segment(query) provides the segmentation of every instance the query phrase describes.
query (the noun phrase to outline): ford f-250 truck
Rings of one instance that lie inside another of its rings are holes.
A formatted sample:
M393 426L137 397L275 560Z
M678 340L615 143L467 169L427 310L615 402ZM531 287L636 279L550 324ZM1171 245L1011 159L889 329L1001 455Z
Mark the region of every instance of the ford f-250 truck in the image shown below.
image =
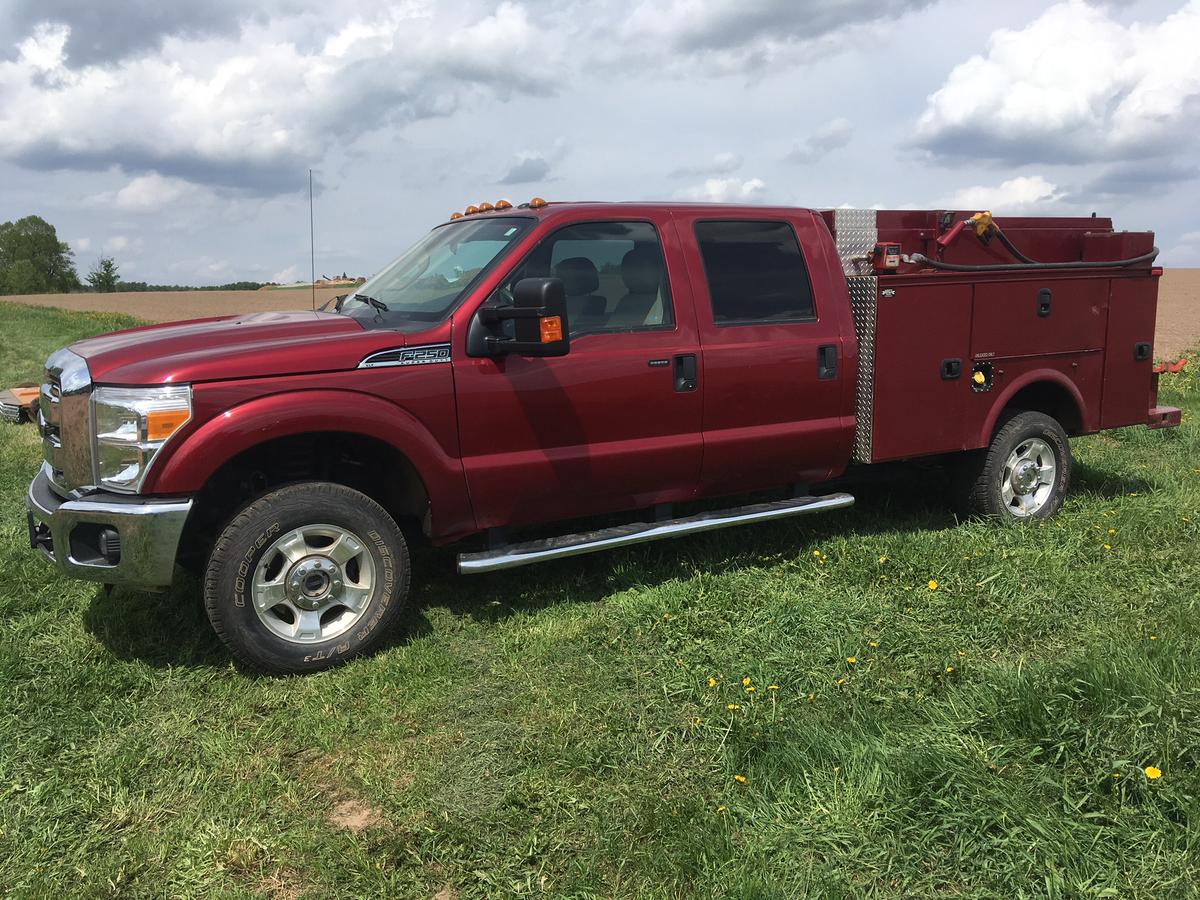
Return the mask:
M964 510L1013 522L1051 516L1062 504L1073 464L1068 438L1124 425L1178 425L1180 411L1157 406L1152 357L1158 277L1152 233L1115 232L1107 218L991 218L990 213L808 209L647 203L547 203L539 199L517 206L501 201L458 213L330 310L242 315L138 328L85 340L50 356L39 404L46 460L28 492L30 544L72 577L157 589L171 582L177 562L201 572L206 609L218 634L243 664L270 673L311 672L375 647L404 604L410 585L409 541L460 545L459 571L472 574L660 538L849 506L850 494L809 491L853 466L930 456L947 460ZM707 498L738 498L697 512L678 506Z

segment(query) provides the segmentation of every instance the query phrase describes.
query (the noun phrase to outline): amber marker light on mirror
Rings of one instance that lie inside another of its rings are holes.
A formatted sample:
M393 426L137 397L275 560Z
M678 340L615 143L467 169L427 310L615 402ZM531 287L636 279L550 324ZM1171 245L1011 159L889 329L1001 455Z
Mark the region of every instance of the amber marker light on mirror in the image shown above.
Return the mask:
M542 343L551 343L561 341L563 337L561 317L559 315L540 318L540 334Z

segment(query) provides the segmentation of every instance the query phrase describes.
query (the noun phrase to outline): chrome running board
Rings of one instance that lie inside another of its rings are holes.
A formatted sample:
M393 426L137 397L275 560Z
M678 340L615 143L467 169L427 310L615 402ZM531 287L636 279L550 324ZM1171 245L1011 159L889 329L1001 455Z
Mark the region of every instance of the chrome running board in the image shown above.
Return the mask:
M572 556L746 524L766 522L793 516L849 507L855 502L853 496L846 493L835 493L826 496L797 498L706 513L660 522L648 523L642 522L598 530L509 545L485 552L458 554L458 570L460 574L484 573Z

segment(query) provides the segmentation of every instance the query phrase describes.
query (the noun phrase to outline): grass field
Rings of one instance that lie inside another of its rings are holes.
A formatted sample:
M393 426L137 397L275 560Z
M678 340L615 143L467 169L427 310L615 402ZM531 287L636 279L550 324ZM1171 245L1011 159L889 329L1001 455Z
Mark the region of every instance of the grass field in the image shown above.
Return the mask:
M114 592L60 578L26 548L22 494L40 459L33 428L0 426L4 584L0 608L0 892L15 896L471 897L540 895L582 897L1196 897L1200 880L1200 390L1193 375L1163 377L1163 401L1186 406L1184 427L1169 431L1127 430L1076 441L1076 487L1061 516L1039 528L956 523L944 507L936 471L856 488L860 504L848 512L589 557L471 580L452 577L449 554L422 550L406 629L380 655L307 679L250 678L233 667L209 630L192 580L161 596ZM35 378L46 353L78 336L116 326L118 319L0 305L0 384Z

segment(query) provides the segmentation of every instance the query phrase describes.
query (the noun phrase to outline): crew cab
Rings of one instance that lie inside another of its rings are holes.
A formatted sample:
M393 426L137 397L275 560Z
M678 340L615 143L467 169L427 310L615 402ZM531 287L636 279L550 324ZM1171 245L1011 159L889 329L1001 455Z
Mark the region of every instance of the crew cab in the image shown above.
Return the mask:
M960 211L889 211L647 203L550 203L481 204L439 226L373 278L326 310L259 313L137 328L84 340L49 357L39 405L45 458L27 497L30 544L71 577L152 589L170 584L178 563L200 572L209 620L238 660L270 674L316 671L371 649L395 620L409 593L411 541L457 546L460 572L478 573L650 540L846 507L852 495L810 490L857 466L925 457L947 461L962 511L1016 523L1048 517L1062 505L1071 474L1070 437L1128 425L1177 426L1180 410L1158 406L1152 356L1158 276L1152 233L1116 232L1106 218L1006 218Z

